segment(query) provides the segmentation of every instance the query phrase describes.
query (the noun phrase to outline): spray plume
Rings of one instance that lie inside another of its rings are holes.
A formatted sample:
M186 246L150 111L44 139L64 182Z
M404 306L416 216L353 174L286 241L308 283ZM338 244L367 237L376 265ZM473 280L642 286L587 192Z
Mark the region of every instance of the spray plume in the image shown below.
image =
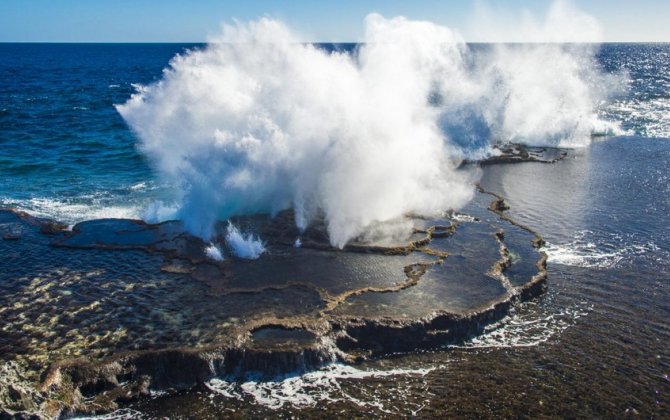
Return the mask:
M160 173L181 189L182 198L177 215L191 232L209 240L215 221L242 214L271 213L293 207L297 226L303 230L315 217L324 217L332 245L340 247L391 220L394 227L407 214L431 215L463 206L472 197L472 178L457 169L460 159L488 153L493 142L509 140L542 145L587 145L595 117L593 106L598 97L591 81L597 79L590 50L558 45L504 46L472 51L458 34L443 26L400 18L388 19L372 13L366 19L365 41L352 52L332 52L301 42L283 23L269 19L223 26L222 34L204 47L174 57L159 82L143 87L124 104L116 107L140 139L140 149L150 158Z

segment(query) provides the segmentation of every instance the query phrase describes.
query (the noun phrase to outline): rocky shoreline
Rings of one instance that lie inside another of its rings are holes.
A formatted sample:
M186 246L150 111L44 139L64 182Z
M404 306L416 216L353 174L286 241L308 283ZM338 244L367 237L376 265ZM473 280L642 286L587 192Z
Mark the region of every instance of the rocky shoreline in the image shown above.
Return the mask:
M458 343L481 332L485 326L506 316L514 305L542 294L546 287L546 255L538 250L543 241L537 233L507 216L504 198L480 188L474 201L463 213L448 213L436 220L408 217L415 228L406 242L391 244L354 243L341 250L331 248L322 227L317 224L301 234L295 229L290 211L277 216L240 219L238 224L253 228L266 242L268 252L255 262L228 258L219 262L206 258L203 241L184 232L178 221L154 225L132 220L112 219L83 222L68 231L64 225L10 209L0 209L0 227L6 236L1 243L12 264L52 257L55 272L36 272L16 267L16 285L0 303L0 313L8 320L0 345L5 370L0 375L0 418L44 418L109 412L131 400L149 395L153 391L186 390L221 375L243 378L251 372L269 377L279 374L308 371L333 362L354 363L398 352L440 348ZM114 267L132 255L156 280L149 281L144 271L127 280L124 269ZM182 289L194 302L175 297L174 303L166 302ZM37 306L26 293L45 295ZM88 271L72 274L89 257ZM292 247L297 235L302 239L301 249ZM140 313L147 320L135 322Z

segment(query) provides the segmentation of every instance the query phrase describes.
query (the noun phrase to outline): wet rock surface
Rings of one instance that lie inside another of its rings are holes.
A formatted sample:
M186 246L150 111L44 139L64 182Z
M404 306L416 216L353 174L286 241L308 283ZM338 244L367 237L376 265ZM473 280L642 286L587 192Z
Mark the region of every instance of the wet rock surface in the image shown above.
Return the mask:
M569 150L560 148L536 147L527 146L520 144L508 143L510 144L497 145L493 147L494 153L495 154L477 163L484 165L503 163L537 162L546 163L554 163L563 159L568 156Z
M0 241L3 258L0 280L0 314L5 322L0 331L1 385L0 406L10 415L25 413L48 417L78 413L98 413L115 409L118 404L165 389L188 389L218 375L243 376L255 371L262 376L311 369L333 361L352 363L397 352L440 348L480 333L486 325L505 316L516 303L542 293L546 285L545 256L534 247L542 238L505 215L505 200L480 188L473 202L459 213L449 212L437 219L407 218L408 235L401 240L381 242L356 241L342 250L330 247L323 225L317 223L301 234L295 229L291 212L283 212L273 219L263 216L234 220L243 230L256 232L265 242L267 250L258 260L242 260L227 256L222 262L209 259L204 252L207 244L185 232L177 221L153 225L134 220L108 219L80 223L67 232L62 225L8 209L0 210L0 231L15 233L21 239ZM225 227L222 223L214 240L222 244ZM293 246L298 237L303 245L299 249Z

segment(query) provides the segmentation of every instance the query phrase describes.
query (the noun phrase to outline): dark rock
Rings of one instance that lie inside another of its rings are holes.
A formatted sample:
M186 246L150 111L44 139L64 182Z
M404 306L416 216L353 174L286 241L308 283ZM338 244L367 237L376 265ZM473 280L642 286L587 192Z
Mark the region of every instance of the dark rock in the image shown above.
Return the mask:
M524 162L554 163L565 158L569 153L568 149L545 147L533 147L520 144L508 143L504 144L493 145L493 149L496 154L480 161L476 162L482 165L497 164L519 163ZM465 162L468 163L476 163L474 162Z
M66 231L68 227L68 225L62 223L51 221L47 221L42 223L40 227L40 232L44 234L53 235Z
M491 205L491 209L495 211L500 212L506 211L510 209L510 206L506 203L504 199L500 198L494 200Z

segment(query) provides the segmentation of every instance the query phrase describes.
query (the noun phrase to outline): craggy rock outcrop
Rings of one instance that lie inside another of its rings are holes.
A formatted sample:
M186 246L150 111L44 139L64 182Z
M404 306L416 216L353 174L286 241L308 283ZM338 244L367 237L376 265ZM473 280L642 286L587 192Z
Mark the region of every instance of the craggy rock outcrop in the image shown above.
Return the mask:
M450 212L435 220L407 216L414 228L402 243L351 243L343 251L330 247L323 225L317 223L301 234L295 229L291 212L283 212L274 219L259 216L235 220L236 225L259 234L269 250L255 261L226 258L223 262L207 259L204 241L185 233L177 221L153 225L138 221L115 219L82 222L66 232L60 224L6 209L0 211L0 228L17 236L21 240L0 242L9 270L1 280L0 313L7 322L0 343L4 372L0 376L0 404L6 416L38 415L42 417L110 411L129 400L146 396L152 391L188 389L218 375L245 376L252 372L270 376L283 372L308 370L333 361L353 362L401 351L438 348L461 341L481 332L487 324L502 319L516 303L541 294L546 286L546 255L536 249L543 241L537 233L507 216L505 199L480 188L474 202L461 213ZM215 241L222 243L224 225ZM292 246L300 236L302 248Z

